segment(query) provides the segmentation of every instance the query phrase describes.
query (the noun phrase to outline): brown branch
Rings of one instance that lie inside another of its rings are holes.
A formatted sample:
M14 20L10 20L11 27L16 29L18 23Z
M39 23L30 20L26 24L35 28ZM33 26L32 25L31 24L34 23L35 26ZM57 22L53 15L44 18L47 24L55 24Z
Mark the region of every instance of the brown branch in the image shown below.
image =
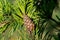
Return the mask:
M10 22L7 21L4 21L0 23L0 27L2 27L6 24Z

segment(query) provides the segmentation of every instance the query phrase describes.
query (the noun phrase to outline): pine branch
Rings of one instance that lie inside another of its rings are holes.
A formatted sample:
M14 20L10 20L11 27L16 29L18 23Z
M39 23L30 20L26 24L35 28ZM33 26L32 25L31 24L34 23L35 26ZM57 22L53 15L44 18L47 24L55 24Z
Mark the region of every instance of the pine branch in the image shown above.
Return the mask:
M6 24L10 22L7 21L4 21L0 23L0 27L2 27Z
M55 19L51 18L50 17L51 20L58 24L60 24L60 22L57 22Z

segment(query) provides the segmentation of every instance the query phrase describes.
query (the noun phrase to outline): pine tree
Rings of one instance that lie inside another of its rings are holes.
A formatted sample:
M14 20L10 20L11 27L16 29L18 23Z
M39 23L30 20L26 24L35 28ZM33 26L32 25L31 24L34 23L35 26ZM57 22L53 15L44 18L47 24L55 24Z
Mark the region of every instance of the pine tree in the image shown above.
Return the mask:
M0 40L59 40L59 35L60 37L59 33L60 35L60 13L59 15L60 12L57 11L60 11L60 7L59 3L60 1L58 0L59 1L55 0L0 0Z

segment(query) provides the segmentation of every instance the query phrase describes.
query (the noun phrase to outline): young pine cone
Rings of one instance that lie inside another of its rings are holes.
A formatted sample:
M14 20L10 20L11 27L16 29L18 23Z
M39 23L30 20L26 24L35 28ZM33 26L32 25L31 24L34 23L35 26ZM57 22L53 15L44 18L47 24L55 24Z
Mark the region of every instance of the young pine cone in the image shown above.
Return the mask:
M26 15L22 15L25 16L23 18L24 22L24 26L26 26L28 32L31 33L32 33L32 32L34 29L34 24L32 20Z

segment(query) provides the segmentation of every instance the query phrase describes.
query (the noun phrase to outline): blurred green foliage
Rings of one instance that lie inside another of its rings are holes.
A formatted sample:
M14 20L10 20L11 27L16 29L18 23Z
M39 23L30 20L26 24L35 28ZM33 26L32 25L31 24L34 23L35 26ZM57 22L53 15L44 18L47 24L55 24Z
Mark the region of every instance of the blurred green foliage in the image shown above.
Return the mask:
M60 13L59 15L60 11L60 1L58 0L59 1L53 0L47 0L49 1L45 0L47 1L43 0L39 1L41 0L0 0L0 25L3 23L5 25L0 26L0 35L0 40L32 40L34 37L34 40L60 40L59 36L60 32ZM35 25L35 29L33 33L34 36L30 37L30 36L26 30L26 27L24 25L23 18L23 14L27 14L33 21ZM5 24L4 23L4 22L3 21L9 22Z

